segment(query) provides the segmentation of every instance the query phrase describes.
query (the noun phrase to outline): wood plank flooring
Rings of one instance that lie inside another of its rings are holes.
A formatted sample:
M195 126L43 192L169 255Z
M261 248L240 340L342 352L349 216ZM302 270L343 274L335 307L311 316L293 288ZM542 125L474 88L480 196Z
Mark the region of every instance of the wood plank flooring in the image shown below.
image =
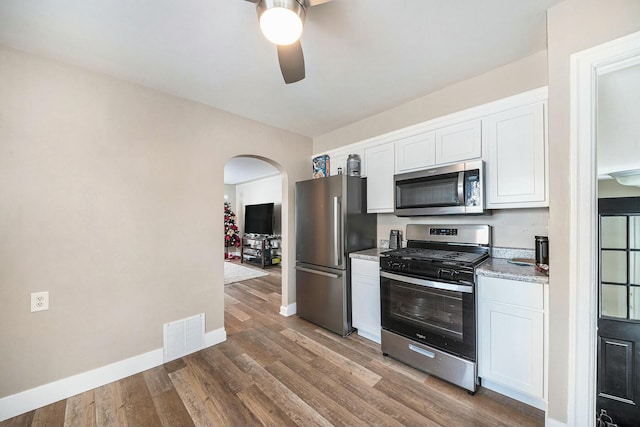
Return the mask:
M225 323L228 339L223 343L158 367L2 422L0 427L41 426L165 426L332 426L529 427L545 425L543 412L482 388L472 397L464 390L383 356L378 345L354 334L345 339L294 316L286 318L279 315L281 276L278 267L267 270L270 275L225 286Z

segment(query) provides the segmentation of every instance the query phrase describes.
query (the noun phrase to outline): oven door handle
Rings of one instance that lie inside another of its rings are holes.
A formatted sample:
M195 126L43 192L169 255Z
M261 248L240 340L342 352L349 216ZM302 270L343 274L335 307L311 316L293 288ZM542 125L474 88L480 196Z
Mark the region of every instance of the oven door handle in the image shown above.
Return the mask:
M436 282L428 280L391 273L385 271L381 271L379 276L400 282L410 283L415 285L445 290L466 293L473 293L473 285L458 284L454 284L442 282Z
M408 347L411 350L424 356L431 358L435 358L435 353L432 352L419 347L413 344L409 344Z

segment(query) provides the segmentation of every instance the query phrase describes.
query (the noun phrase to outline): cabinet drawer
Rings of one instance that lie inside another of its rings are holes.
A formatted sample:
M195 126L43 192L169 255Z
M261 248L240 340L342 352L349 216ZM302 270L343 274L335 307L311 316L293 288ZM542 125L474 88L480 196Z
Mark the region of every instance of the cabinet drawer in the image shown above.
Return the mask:
M367 276L377 278L379 278L379 262L353 258L351 259L352 265L352 274Z
M544 292L543 285L539 283L527 282L497 278L480 276L478 281L479 289L478 294L480 299L492 301L539 310L544 310Z

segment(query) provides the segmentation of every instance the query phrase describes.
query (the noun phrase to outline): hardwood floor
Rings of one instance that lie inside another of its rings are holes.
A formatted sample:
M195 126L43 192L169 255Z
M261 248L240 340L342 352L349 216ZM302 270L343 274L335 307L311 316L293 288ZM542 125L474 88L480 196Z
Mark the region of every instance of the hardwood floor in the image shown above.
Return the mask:
M228 339L223 343L158 367L2 422L0 426L216 426L398 426L467 427L497 426L520 427L545 425L543 412L482 388L472 397L464 390L381 355L379 345L355 335L343 338L296 317L285 318L278 314L281 301L279 268L269 268L267 276L225 286L225 323Z

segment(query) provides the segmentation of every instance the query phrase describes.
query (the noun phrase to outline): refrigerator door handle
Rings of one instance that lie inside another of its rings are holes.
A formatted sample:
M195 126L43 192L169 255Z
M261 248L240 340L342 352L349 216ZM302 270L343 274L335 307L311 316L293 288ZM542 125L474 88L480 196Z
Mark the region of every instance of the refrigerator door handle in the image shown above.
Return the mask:
M341 236L342 232L341 215L341 204L340 197L337 196L333 198L334 218L334 257L335 265L338 266L341 264L342 246L342 240Z
M341 276L337 274L321 271L303 267L297 266L296 265L296 270L319 275L328 277L336 279L340 278Z

